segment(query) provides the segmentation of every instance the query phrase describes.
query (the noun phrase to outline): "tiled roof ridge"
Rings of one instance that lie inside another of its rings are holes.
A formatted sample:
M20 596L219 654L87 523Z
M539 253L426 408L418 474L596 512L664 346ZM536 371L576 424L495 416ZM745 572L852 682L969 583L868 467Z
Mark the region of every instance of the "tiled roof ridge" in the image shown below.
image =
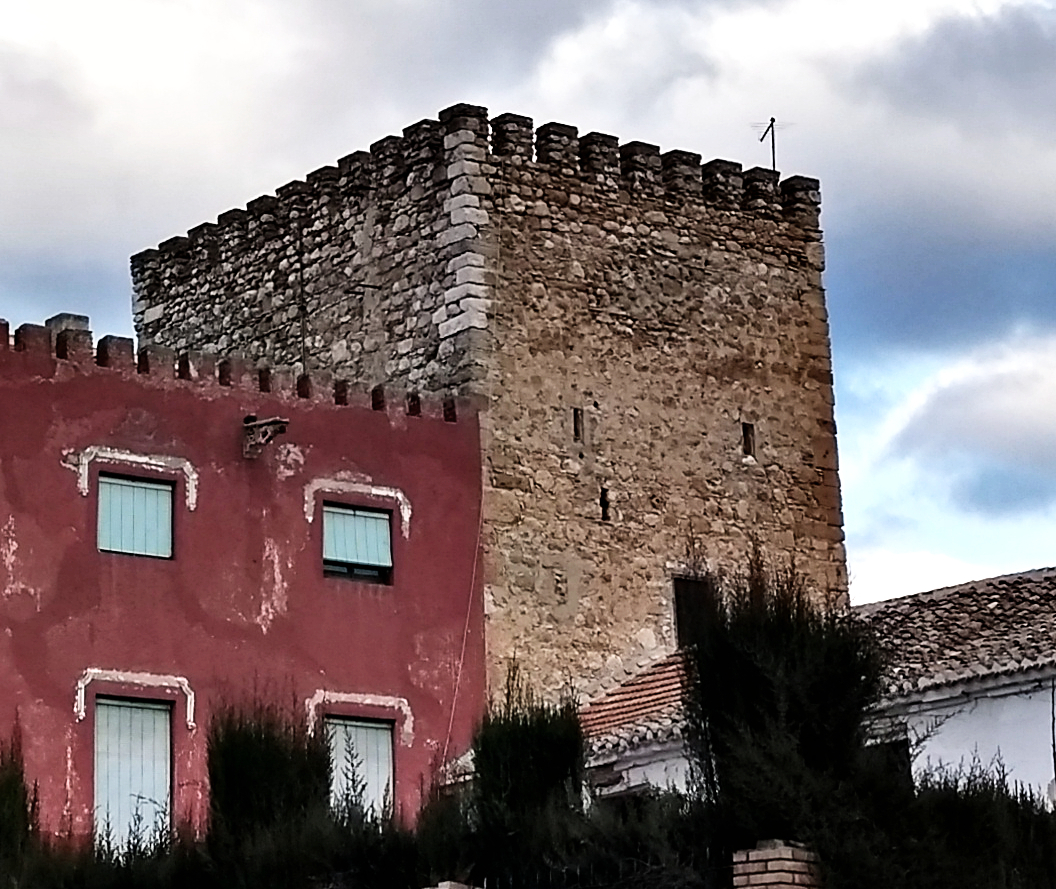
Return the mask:
M680 649L661 657L644 667L640 671L613 688L601 693L595 698L585 704L584 708L592 706L603 701L622 689L630 688L647 681L649 675L671 667L681 667L684 662L684 654Z
M1018 580L1052 578L1056 582L1056 566L1033 569L1022 572L1016 572L968 581L963 583L879 601L851 606L852 612L866 617L889 610L897 610L902 606L906 606L954 597L958 594L971 591L977 591L982 587L991 587L1003 582Z
M581 707L580 716L592 755L633 749L649 742L663 742L680 738L682 731L682 698L686 672L683 652L676 651L655 661L624 682Z
M897 599L855 607L852 611L874 628L891 653L886 692L889 699L975 680L993 680L1056 664L1056 568L1041 568L1028 571L991 577Z
M681 676L685 674L684 657L682 651L675 651L656 660L618 685L603 692L580 708L582 714L596 710L635 693L643 686L648 686L659 676L669 671L676 672Z

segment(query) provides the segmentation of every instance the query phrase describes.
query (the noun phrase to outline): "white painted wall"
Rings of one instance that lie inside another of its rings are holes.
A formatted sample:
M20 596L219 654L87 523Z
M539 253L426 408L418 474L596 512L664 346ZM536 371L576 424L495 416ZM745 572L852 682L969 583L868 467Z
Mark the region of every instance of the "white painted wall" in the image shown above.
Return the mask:
M1052 805L1056 803L1052 731L1052 684L1056 675L1042 675L1040 669L1033 676L997 679L981 679L949 689L935 690L887 709L887 715L906 727L910 741L922 739L914 763L915 774L940 765L970 767L975 756L984 767L1001 760L1011 784L1017 782L1031 787ZM690 771L680 742L661 744L649 744L611 758L621 781L601 789L601 796L630 792L648 786L686 790Z
M1050 678L1031 682L987 689L975 688L965 693L930 701L906 713L906 723L911 743L916 738L925 738L913 766L916 773L937 765L970 765L974 755L985 766L999 758L1011 781L1029 785L1051 800L1054 772L1052 742L1052 704Z
M635 792L650 787L683 791L687 790L689 779L689 766L681 742L648 744L615 757L616 768L621 780L617 783L608 785L601 789L599 795L604 796Z

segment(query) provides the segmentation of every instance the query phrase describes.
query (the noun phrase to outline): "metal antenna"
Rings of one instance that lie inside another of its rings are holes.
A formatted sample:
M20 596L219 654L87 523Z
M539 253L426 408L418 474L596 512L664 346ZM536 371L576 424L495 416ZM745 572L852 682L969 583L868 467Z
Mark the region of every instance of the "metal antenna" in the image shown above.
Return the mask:
M763 142L768 134L771 140L772 170L776 172L776 118L770 117L768 126L758 140Z

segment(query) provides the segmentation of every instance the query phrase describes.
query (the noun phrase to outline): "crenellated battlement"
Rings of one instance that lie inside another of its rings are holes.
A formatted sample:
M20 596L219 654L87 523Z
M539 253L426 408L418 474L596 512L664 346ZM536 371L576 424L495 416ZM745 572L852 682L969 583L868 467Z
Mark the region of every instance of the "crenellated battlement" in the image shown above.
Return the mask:
M818 180L795 176L781 180L777 172L719 159L702 163L700 155L594 132L580 136L576 127L554 121L536 127L530 117L508 113L489 118L486 108L460 103L386 138L287 184L132 257L134 319L140 339L180 350L209 347L296 369L335 368L369 388L382 382L452 394L471 391L481 332L491 331L496 309L492 266L503 249L503 233L524 227L526 218L537 228L616 224L621 232L652 228L665 243L714 241L723 225L734 225L766 253L794 251L806 265L820 262ZM342 341L338 329L356 329L354 341ZM676 232L669 219L687 219Z
M474 409L470 399L434 396L392 386L367 387L337 377L327 371L295 372L291 367L274 367L251 361L240 355L221 356L199 351L179 352L163 346L149 344L136 349L132 338L108 335L95 342L85 316L62 314L41 325L23 323L11 334L8 320L0 318L0 357L7 353L8 361L23 357L27 374L40 375L42 360L53 364L55 373L109 371L155 383L183 382L206 388L217 387L267 394L286 400L369 409L399 415L452 422ZM76 326L65 326L73 319Z
M489 119L485 108L458 104L440 113L438 120L425 119L404 129L402 136L388 136L372 144L368 152L358 151L308 174L305 180L295 180L249 202L244 210L235 208L220 215L216 223L206 223L132 257L133 270L145 269L160 254L177 261L188 261L197 249L214 257L217 243L239 243L247 236L267 237L295 220L314 223L324 206L358 198L368 193L401 187L410 170L440 170L453 151L459 161L478 165L496 162L500 168L489 177L502 179L504 163L521 168L523 173L539 172L579 181L583 187L664 199L670 203L697 202L720 209L759 212L816 227L820 200L819 181L796 175L781 181L777 172L759 167L743 171L739 163L717 159L702 164L700 155L677 149L661 153L659 146L637 141L622 143L614 136L593 131L580 138L576 127L551 121L534 129L532 118L508 113ZM469 131L476 136L473 153L457 140L458 132Z

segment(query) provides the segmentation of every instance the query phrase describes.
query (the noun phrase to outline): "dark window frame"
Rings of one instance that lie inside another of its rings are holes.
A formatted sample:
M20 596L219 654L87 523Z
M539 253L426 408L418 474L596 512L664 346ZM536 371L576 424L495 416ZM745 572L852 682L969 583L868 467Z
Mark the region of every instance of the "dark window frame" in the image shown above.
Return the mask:
M323 538L321 542L323 571L325 576L354 580L382 585L392 585L395 560L394 556L392 527L394 514L392 509L380 506L329 500L323 500L322 505L322 534ZM325 538L326 512L327 508L339 511L373 514L386 517L388 528L389 561L394 564L383 566L329 559L325 555Z
M710 595L709 585L705 577L686 574L672 577L674 621L677 647L682 650L692 644L691 628L695 622L695 614L699 613L701 597Z

